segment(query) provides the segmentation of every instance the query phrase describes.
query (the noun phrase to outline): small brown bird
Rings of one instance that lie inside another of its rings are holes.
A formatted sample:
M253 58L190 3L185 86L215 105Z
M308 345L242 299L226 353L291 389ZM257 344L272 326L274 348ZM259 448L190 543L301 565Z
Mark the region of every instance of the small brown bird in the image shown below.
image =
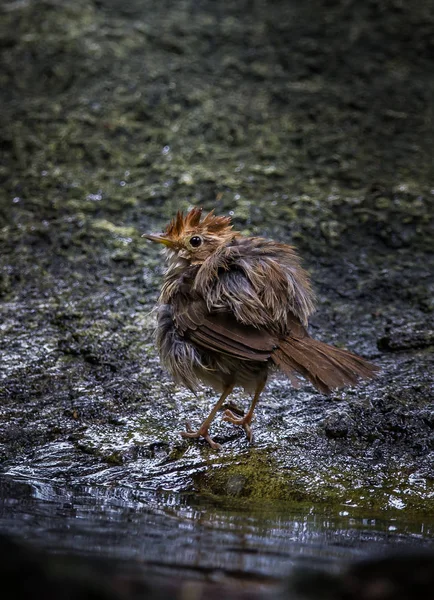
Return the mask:
M147 239L165 245L168 265L159 299L156 338L161 361L177 382L194 391L202 381L221 393L220 398L200 427L194 432L187 423L187 431L180 433L185 438L204 438L214 450L221 447L210 437L209 428L215 415L235 386L241 386L254 397L246 416L238 416L228 409L222 419L243 427L252 442L251 424L254 408L272 370L280 369L297 385L297 375L305 376L320 392L329 393L332 389L354 384L361 378L373 378L378 368L359 356L312 339L306 330L308 319L314 308L314 299L307 273L300 265L300 260L293 247L258 237L246 237L232 228L230 217L219 217L210 212L201 221L202 209L194 208L184 216L180 211L161 235L144 235Z

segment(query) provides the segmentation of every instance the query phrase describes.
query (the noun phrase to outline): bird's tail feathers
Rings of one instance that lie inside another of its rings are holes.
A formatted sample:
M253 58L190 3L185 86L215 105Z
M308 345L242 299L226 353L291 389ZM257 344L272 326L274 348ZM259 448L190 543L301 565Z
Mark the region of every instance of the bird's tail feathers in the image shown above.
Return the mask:
M355 384L361 379L370 379L376 376L379 369L365 359L350 352L307 337L300 339L287 337L272 353L272 359L279 368L293 380L295 372L310 380L319 391L328 394L334 389Z

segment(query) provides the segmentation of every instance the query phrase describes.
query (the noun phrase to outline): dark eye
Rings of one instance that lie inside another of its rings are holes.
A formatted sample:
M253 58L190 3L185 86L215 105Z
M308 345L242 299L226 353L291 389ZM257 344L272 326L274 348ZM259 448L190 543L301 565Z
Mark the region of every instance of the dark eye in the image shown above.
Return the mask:
M202 243L202 238L198 236L193 236L190 240L189 242L191 246L195 248L199 247Z

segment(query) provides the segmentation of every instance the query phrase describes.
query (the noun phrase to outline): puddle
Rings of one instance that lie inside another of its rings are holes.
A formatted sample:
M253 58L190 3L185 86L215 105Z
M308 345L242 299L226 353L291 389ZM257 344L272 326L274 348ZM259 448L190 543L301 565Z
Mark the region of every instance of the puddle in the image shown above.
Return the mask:
M223 507L191 495L159 494L147 490L88 486L67 487L54 485L46 481L27 481L4 477L0 481L0 527L2 531L39 547L58 553L69 553L116 560L130 567L145 569L147 573L228 582L243 580L267 586L277 583L295 567L305 566L322 568L328 571L339 571L351 560L394 548L432 546L434 519L413 521L403 516L375 518L357 515L348 508L335 509L307 506L302 508L288 505L239 508Z

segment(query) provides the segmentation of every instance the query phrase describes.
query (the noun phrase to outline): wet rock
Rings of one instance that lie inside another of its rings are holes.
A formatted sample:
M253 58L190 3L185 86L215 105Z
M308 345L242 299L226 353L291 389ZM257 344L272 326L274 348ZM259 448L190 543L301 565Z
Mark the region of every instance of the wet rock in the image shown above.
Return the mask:
M380 350L396 351L417 348L422 348L434 345L434 323L431 321L425 321L423 322L413 322L400 326L391 326L387 327L385 335L378 339L377 344Z
M352 427L352 420L349 414L344 411L335 411L326 417L322 423L325 433L327 437L332 439L343 438L347 437Z

